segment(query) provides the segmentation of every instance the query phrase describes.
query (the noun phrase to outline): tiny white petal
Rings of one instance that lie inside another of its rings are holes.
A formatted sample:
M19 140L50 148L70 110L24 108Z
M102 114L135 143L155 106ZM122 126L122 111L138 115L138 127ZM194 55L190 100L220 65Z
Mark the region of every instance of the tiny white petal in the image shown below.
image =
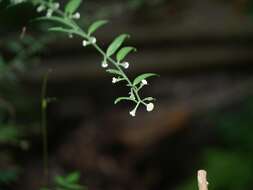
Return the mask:
M133 110L128 113L133 117L137 116L136 115L136 109Z
M54 5L54 9L59 9L60 5L59 3L54 3L53 7Z
M129 63L128 62L124 62L122 65L125 69L129 68Z
M91 43L94 44L95 44L97 40L95 39L97 38L93 37L91 39Z
M84 47L88 45L88 42L85 40L83 40L82 44Z
M49 17L51 17L53 13L53 10L52 9L48 9L47 12L46 16Z
M149 112L153 111L154 107L154 104L152 103L150 103L146 105L147 111Z
M145 79L141 81L143 85L147 85L148 84L147 79L146 81Z
M71 17L75 19L80 19L80 13L78 12L76 13Z
M45 8L45 6L43 5L41 5L37 7L37 12L42 12Z
M109 67L108 66L108 63L105 61L102 62L102 67L105 68Z
M73 34L70 33L68 36L70 37L68 38L73 38Z
M118 79L114 77L112 79L112 83L114 83L118 82Z

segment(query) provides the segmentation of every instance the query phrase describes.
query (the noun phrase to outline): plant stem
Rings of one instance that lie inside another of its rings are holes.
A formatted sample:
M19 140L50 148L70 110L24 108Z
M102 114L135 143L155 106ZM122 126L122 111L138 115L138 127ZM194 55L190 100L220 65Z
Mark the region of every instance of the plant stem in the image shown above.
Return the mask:
M48 185L49 177L48 157L48 139L47 122L47 96L46 98L47 92L47 88L48 76L50 72L50 69L44 76L42 85L41 96L41 123L43 146L43 164L44 176L46 180L46 185Z

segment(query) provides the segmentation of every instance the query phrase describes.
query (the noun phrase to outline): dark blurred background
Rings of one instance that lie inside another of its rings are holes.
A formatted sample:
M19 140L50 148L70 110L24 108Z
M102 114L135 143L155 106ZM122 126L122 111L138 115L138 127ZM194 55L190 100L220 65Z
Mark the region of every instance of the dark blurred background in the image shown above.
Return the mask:
M162 76L152 80L143 93L157 98L154 112L148 113L140 109L135 118L130 117L129 112L132 108L126 103L114 106L113 102L115 98L125 94L127 89L118 85L111 85L111 78L101 67L101 57L93 48L82 48L81 38L70 39L66 36L47 32L48 23L30 21L38 15L33 6L27 3L7 8L8 1L0 1L0 189L38 190L45 182L43 175L43 160L40 107L41 89L43 76L51 69L48 84L48 96L58 99L49 105L48 113L49 164L50 180L56 175L62 175L75 170L80 171L82 184L93 190L150 190L159 189L192 190L197 188L196 171L202 168L208 171L210 190L233 190L240 189L249 190L253 188L253 96L252 92L253 78L253 2L249 0L109 0L85 0L80 10L81 16L80 24L84 27L98 19L109 19L110 23L96 33L99 44L105 49L114 37L122 33L129 33L131 37L127 44L136 46L139 51L128 58L131 65L128 73L131 78L143 72L156 72Z

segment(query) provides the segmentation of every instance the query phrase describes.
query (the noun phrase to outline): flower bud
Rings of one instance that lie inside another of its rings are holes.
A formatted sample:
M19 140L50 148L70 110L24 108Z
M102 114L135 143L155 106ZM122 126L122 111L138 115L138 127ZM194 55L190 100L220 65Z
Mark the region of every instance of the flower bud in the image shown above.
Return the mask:
M41 5L37 7L37 12L43 12L41 11L45 10L45 6L43 5Z
M112 83L114 83L114 84L118 82L120 80L114 77L112 79Z
M95 44L97 40L96 39L95 37L91 37L91 39L90 39L92 44Z
M72 14L72 18L75 19L80 19L80 14L81 13L77 12L73 15Z
M129 67L129 63L127 62L123 62L125 63L120 63L122 64L120 65L126 69L130 68Z
M87 42L89 41L84 40L83 39L82 44L85 48L89 43Z
M147 85L148 84L147 80L144 79L140 82L144 85Z
M101 66L104 68L107 68L108 66L108 62L107 64L106 60L103 61Z
M152 103L150 103L146 105L147 111L149 112L153 111L154 107L154 104Z

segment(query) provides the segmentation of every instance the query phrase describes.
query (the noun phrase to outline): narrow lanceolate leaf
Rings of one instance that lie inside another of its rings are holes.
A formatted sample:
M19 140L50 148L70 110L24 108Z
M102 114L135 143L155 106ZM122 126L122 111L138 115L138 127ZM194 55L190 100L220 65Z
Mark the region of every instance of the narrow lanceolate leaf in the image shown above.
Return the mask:
M122 77L122 73L120 71L113 69L108 69L105 71L112 74L121 75Z
M52 27L47 30L57 32L68 33L72 33L72 30L67 29L60 27Z
M70 14L72 14L80 7L82 0L71 0L66 4L65 9L65 13Z
M107 50L106 55L109 57L115 53L120 47L123 43L125 39L129 37L129 35L125 34L121 34L123 35L118 36L110 45Z
M114 103L115 104L119 103L119 102L124 100L129 101L135 101L135 100L129 97L120 97L116 99Z
M137 85L143 80L150 77L158 76L160 76L154 73L146 73L141 75L140 75L134 79L133 85L136 86Z
M118 52L116 57L118 62L120 62L132 51L136 51L136 48L132 47L125 47L123 48Z
M98 29L104 25L108 23L108 21L106 20L100 20L98 21L97 21L92 24L91 25L88 29L88 36L89 36L93 33Z
M46 20L56 22L66 25L70 27L73 27L73 25L69 22L66 20L62 18L57 16L53 16L49 17L43 16L44 17L40 17L33 20L34 21L39 21L43 20L41 21Z
M144 98L143 101L152 101L157 100L155 98L151 97L146 97L148 98Z
M80 173L78 172L72 172L74 173L70 173L67 177L66 175L66 178L65 178L67 182L71 184L78 183L78 182L80 178Z

